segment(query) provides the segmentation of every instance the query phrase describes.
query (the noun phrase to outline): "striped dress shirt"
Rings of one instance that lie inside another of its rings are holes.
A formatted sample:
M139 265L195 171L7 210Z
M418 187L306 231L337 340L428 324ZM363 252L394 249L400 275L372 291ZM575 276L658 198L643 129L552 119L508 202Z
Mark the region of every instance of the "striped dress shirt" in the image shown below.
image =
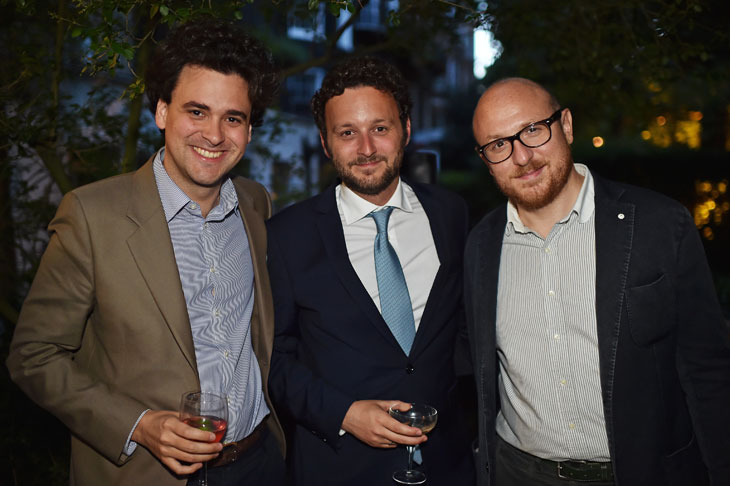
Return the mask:
M594 189L590 171L583 164L575 164L576 170L585 177L580 192L571 212L555 225L545 239L529 229L520 221L516 208L508 203L508 221L503 239L498 286L497 319L497 342L500 374L499 383L501 409L497 419L497 432L508 443L535 456L556 461L569 459L603 461L610 460L601 392L595 300L596 290Z
M169 229L191 326L201 387L203 391L220 391L228 396L229 415L228 426L224 442L238 441L250 434L269 412L263 396L261 373L252 347L250 322L254 300L254 272L246 230L242 222L235 189L231 179L226 179L221 188L219 204L203 219L200 208L172 181L163 166L164 148L154 160L153 169Z

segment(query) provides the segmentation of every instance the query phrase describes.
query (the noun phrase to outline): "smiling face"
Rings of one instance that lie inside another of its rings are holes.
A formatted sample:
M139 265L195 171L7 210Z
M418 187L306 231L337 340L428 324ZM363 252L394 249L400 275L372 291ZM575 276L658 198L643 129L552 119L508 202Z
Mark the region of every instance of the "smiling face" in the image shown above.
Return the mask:
M247 82L237 74L224 74L207 68L187 65L182 70L168 104L159 99L155 117L157 126L165 132L165 152L163 164L171 179L194 201L205 207L211 207L217 199L221 185L227 173L236 165L243 155L251 137L250 117L251 113Z
M517 208L530 211L540 209L563 197L568 182L574 171L570 145L573 141L571 112L567 109L562 112L561 118L551 126L552 137L545 145L530 149L518 141L514 141L513 154L506 160L497 164L487 164L499 188ZM532 123L546 119L557 109L549 94L539 86L523 80L510 80L495 85L484 93L474 113L473 130L478 145L483 145L497 139L515 134Z
M343 93L330 99L325 106L326 138L321 134L322 144L327 156L331 158L338 175L346 186L365 199L379 205L385 204L393 193L397 185L404 149L410 137L410 120L406 122L405 133L399 117L398 107L392 96L371 87L346 88Z

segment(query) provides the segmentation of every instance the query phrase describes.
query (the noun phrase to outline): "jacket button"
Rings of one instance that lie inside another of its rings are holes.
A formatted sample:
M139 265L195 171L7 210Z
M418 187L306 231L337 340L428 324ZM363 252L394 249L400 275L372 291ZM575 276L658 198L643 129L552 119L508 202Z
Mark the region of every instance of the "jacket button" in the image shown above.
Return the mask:
M412 374L414 371L414 369L412 365L410 364L408 364L405 369L406 373L408 374Z

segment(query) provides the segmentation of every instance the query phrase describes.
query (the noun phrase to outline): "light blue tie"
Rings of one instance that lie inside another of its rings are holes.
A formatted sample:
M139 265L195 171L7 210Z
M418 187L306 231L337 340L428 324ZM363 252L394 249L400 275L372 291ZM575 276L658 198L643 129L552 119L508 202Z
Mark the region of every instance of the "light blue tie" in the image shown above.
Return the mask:
M381 308L381 314L405 354L409 354L415 335L415 326L411 301L401 264L395 251L388 240L387 228L390 215L394 207L387 207L381 210L372 212L368 215L373 218L377 227L377 233L374 246L374 258Z

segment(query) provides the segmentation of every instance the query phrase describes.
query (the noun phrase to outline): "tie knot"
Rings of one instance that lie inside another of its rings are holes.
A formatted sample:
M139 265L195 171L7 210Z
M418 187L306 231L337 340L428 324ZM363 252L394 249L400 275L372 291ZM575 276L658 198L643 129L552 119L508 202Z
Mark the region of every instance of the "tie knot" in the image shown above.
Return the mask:
M389 218L394 208L395 207L389 206L380 210L369 213L368 216L372 217L375 221L378 233L387 233L387 230Z

